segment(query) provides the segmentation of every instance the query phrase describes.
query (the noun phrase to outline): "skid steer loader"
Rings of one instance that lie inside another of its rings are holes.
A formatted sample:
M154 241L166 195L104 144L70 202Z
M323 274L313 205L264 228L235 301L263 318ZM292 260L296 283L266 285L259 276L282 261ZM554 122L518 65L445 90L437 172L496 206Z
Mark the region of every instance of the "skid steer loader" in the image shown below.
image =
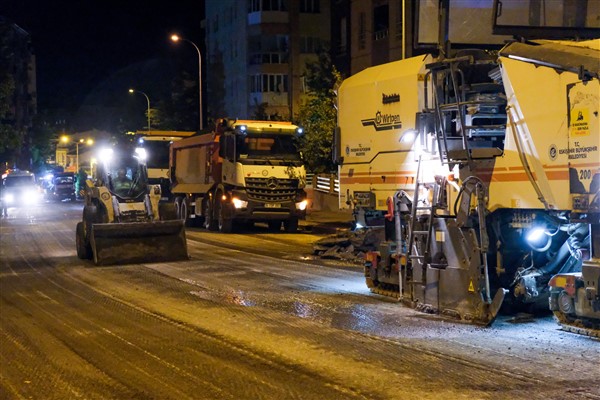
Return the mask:
M101 151L98 164L93 172L93 180L86 181L85 202L82 221L76 225L76 245L78 257L82 259L92 259L96 265L101 265L184 260L188 258L184 222L178 218L173 204L159 202L161 195L160 185L148 185L145 148L137 148L132 151L118 151L111 149L105 149Z

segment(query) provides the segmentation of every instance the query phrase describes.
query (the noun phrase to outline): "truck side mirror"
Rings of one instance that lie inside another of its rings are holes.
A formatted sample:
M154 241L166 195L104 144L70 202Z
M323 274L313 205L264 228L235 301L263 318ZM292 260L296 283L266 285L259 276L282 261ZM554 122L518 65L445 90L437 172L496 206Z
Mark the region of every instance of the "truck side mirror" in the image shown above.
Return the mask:
M342 163L343 163L343 157L341 153L341 128L338 126L336 126L333 133L332 150L332 159L333 163L338 165Z

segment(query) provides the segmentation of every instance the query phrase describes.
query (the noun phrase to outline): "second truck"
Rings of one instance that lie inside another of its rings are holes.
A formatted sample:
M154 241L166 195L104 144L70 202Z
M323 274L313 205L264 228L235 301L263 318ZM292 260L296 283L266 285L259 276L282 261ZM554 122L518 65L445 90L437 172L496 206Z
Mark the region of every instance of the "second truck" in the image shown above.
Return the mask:
M219 119L213 132L187 138L172 143L170 147L170 174L172 195L179 217L189 225L201 225L210 230L218 230L225 233L233 232L238 225L265 221L271 230L278 231L282 225L287 232L295 232L298 228L298 221L306 216L307 198L305 190L306 175L301 155L295 148L295 139L303 133L301 128L288 122Z

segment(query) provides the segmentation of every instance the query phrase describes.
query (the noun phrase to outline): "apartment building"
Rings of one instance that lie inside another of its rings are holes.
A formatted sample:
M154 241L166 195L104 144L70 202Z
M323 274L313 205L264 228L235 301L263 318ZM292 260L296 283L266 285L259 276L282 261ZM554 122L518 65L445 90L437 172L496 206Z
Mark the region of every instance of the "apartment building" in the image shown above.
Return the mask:
M214 118L224 116L243 118L252 118L260 113L270 118L289 119L297 113L306 90L303 77L307 60L316 60L316 53L322 48L330 48L330 0L207 0L205 12L206 82L206 92L205 100L208 116Z

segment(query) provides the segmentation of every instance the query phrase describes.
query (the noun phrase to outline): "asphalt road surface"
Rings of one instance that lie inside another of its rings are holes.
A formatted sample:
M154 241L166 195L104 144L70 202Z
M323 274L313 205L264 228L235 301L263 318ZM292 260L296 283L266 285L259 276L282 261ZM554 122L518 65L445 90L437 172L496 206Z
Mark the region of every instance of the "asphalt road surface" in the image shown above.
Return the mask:
M295 234L271 233L264 226L228 235L192 228L187 231L190 260L182 262L96 267L75 257L74 227L81 214L82 203L48 203L34 209L11 209L9 218L0 221L0 399L471 399L600 399L600 341L561 331L550 316L534 319L505 316L486 329L416 312L390 300L367 292L360 266L313 258L310 244L321 237L305 232Z

